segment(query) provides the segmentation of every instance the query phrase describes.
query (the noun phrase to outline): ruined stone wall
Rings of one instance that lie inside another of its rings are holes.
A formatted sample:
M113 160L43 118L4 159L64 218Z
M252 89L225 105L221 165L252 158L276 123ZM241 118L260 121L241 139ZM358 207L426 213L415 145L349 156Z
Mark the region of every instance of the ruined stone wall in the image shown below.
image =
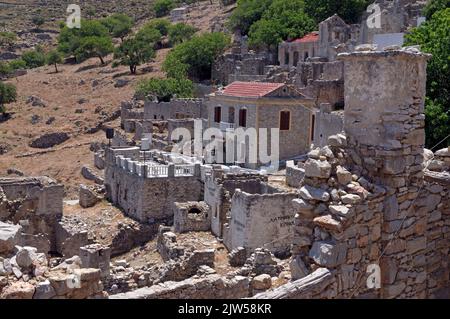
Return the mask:
M327 267L334 275L336 281L327 287L329 298L427 298L448 297L449 287L448 248L448 226L449 202L448 183L450 179L448 172L430 172L424 168L430 163L424 161L423 101L426 76L425 72L427 56L407 47L400 51L371 52L367 51L341 55L345 61L346 92L345 129L347 136L337 135L329 138L329 146L310 152L308 160L305 164L305 180L300 192L301 199L295 200L297 215L291 267L293 278L302 278L318 267ZM379 286L376 279L372 287L367 287L367 281L378 266L381 273Z
M63 206L64 186L47 177L21 177L17 178L0 178L0 221L9 221L16 224L23 223L22 236L23 244L33 244L42 252L56 251L56 226L62 215Z
M227 221L227 215L229 212L231 205L231 199L234 193L235 189L239 188L243 191L254 193L260 189L261 182L267 182L267 177L259 175L239 174L228 174L224 175L220 170L213 170L212 174L205 177L205 182L204 201L210 206L211 222L211 229L212 233L219 237L223 237L223 226Z
M109 296L110 299L216 299L232 299L249 297L249 281L247 277L239 276L229 279L216 275L211 275L203 278L190 278L180 282L167 282L149 287L139 289L126 293Z
M148 222L154 220L173 218L171 207L173 202L198 201L202 199L202 190L203 186L200 180L195 176L163 177L147 178L131 173L128 171L116 166L113 170L110 188L111 198L113 202L121 207L126 214L142 222Z
M250 251L259 247L264 247L275 253L282 254L289 250L293 237L294 216L293 211L292 200L298 196L294 193L250 194L236 189L231 201L231 218L229 221L229 229L224 237L224 241L228 246L226 247L230 250L239 247L243 247Z
M144 106L144 119L153 120L166 120L171 119L194 118L207 118L206 110L203 99L173 99L169 102L158 102L147 100Z
M313 142L315 146L323 147L323 146L327 145L328 139L329 136L337 134L343 131L344 113L343 111L331 111L321 108L315 115L315 127L314 138Z
M175 202L173 206L174 226L175 231L180 233L194 231L207 231L211 229L211 218L210 209L208 205L204 202L193 202L179 203Z

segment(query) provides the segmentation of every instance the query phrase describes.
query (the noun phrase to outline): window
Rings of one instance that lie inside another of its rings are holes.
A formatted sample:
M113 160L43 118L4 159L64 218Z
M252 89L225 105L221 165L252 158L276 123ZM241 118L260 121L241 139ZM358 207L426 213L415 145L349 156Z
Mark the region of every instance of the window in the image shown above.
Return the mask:
M306 51L304 54L304 61L306 61L308 59L309 55L308 51L307 53Z
M214 122L219 123L221 122L221 107L215 107L214 110Z
M294 53L293 61L294 59L293 64L295 66L299 65L298 64L299 57L299 53L300 52L296 51Z
M228 123L235 123L235 109L234 107L230 107L228 110Z
M290 111L281 111L280 114L280 129L281 131L285 131L290 130Z
M247 110L248 109L240 109L239 112L239 126L242 127L246 127Z
M315 114L313 114L311 118L311 132L310 137L311 135L311 141L315 140L314 139L315 125Z
M287 52L285 52L285 65L289 65L289 53Z

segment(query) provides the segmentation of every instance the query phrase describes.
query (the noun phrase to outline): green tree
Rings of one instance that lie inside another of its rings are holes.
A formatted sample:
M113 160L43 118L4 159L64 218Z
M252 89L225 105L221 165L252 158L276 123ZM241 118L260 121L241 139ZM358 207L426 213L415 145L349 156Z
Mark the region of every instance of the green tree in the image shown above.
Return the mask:
M193 90L194 90L192 81L185 79L173 79L175 78L162 79L152 78L152 79L141 81L136 89L136 93L143 96L153 95L157 98L159 102L166 101L170 101L172 97L176 96L182 98L187 98L193 96Z
M303 10L303 0L294 0L287 2L283 0L274 0L268 9L264 13L262 19L253 24L250 29L249 36L249 44L258 47L265 46L275 50L280 42L289 38L296 38L304 36L307 33L312 31L316 28L316 24Z
M32 22L36 27L38 30L45 22L44 18L40 16L35 16L32 18Z
M111 38L107 37L97 37L94 36L90 37L85 37L81 39L80 46L76 49L75 54L77 60L82 61L92 57L98 57L102 65L106 64L105 63L103 58L114 51L114 47L112 43Z
M108 29L110 36L116 38L120 38L122 42L126 36L130 33L134 24L133 19L126 15L121 13L116 13L100 21Z
M56 50L51 50L47 55L47 64L50 65L54 65L55 69L55 72L58 73L57 63L58 64L59 64L63 62L63 58L61 53L60 52Z
M189 77L194 79L203 80L211 78L211 68L214 61L219 55L223 53L230 43L230 37L222 33L218 32L216 33L208 33L193 37L189 40L175 47L168 55L163 64L163 70L166 71L168 76L181 78L183 76L179 73L184 70Z
M112 40L106 27L102 23L97 20L81 20L81 28L69 28L66 26L62 28L58 38L58 50L68 56L75 56L78 62L90 57L95 56L99 57L103 64L103 57L113 51L113 47Z
M185 41L190 39L197 31L197 29L193 26L182 23L176 23L178 24L171 25L168 33L170 44L174 46Z
M136 39L140 40L138 41L146 42L155 46L157 42L161 40L161 36L162 36L159 30L149 25L146 25L140 29L136 34Z
M135 37L130 39L125 40L116 50L114 56L115 59L118 59L120 64L129 66L131 74L136 74L136 70L138 65L145 63L151 60L155 55L154 44L146 42Z
M162 36L164 36L168 35L168 31L171 25L170 21L166 19L162 18L151 19L148 23L145 24L143 28L156 29L160 32Z
M430 0L424 8L423 13L428 21L429 20L430 20L435 12L445 9L450 7L450 0Z
M6 113L5 103L6 104L8 104L16 101L17 95L16 89L14 85L6 83L0 82L0 114L1 112L4 117Z
M373 0L304 0L305 12L310 16L318 23L322 21L335 14L338 14L342 19L348 23L355 23L359 21L364 10L366 10L369 4L373 3Z
M25 63L27 68L35 68L39 67L44 66L46 61L45 57L45 53L43 52L42 48L39 47L34 50L30 50L23 53L21 58Z
M430 19L411 31L406 37L405 45L420 45L422 51L432 54L432 58L428 61L427 70L427 96L425 113L426 117L427 146L431 147L450 134L450 32L450 7L436 12L435 12Z
M160 17L168 15L171 9L172 10L175 6L175 4L173 0L156 0L153 5L153 10L155 14L156 17Z
M236 9L235 9L230 17L229 21L229 25L231 29L236 30L240 30L242 34L246 35L250 30L252 24L261 19L262 15L268 8L271 4L273 0L238 0Z

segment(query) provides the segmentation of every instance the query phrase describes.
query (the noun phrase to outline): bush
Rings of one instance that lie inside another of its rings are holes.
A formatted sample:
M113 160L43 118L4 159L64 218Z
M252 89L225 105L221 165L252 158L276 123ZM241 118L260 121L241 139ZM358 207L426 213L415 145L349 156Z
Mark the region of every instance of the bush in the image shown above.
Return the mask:
M151 95L155 96L159 102L165 102L170 101L172 97L176 96L182 98L187 98L193 96L193 90L194 90L192 81L185 79L177 79L171 78L165 79L161 79L151 78L153 79L145 80L141 81L138 85L136 92L140 95L146 96Z
M368 6L370 4L374 2L373 0L304 0L305 8L305 12L317 22L315 23L320 23L322 21L335 14L337 14L344 20L348 23L357 23L360 19L363 12Z
M12 73L12 69L9 63L1 61L0 62L0 76L7 76Z
M6 111L4 105L16 101L17 95L16 89L14 85L10 84L6 84L2 82L0 82L0 113L6 113Z
M22 59L14 59L16 60L12 60L9 62L9 66L10 66L12 70L25 69L27 66L26 62Z
M119 38L123 41L124 38L131 32L133 25L133 19L124 14L118 13L114 14L101 20L101 23L108 29L110 36L115 38Z
M217 32L219 33L211 33L203 34L199 36L195 36L191 39L175 47L168 55L163 64L163 70L166 71L169 77L181 78L186 75L192 78L200 80L211 79L211 70L214 60L221 54L222 54L230 43L230 39L227 35ZM181 74L184 70L185 74Z
M157 29L161 34L162 36L166 36L171 25L170 21L166 20L168 19L160 18L156 18L158 19L153 19L148 22L148 24L147 22L143 28Z
M168 33L170 44L174 46L187 40L191 39L193 35L197 32L197 29L193 26L182 23L179 23L172 25L169 27L169 31Z
M172 10L175 6L175 4L173 0L156 0L153 5L153 10L156 16L156 17L160 17L168 15L171 9Z
M35 68L39 67L44 66L46 62L45 55L42 49L41 48L37 48L37 49L24 52L21 58L25 63L27 68Z
M38 28L44 24L45 22L44 18L40 16L34 16L32 19L32 23Z
M1 33L0 31L0 46L2 47L6 47L10 46L14 44L17 38L16 34L11 32L2 31Z

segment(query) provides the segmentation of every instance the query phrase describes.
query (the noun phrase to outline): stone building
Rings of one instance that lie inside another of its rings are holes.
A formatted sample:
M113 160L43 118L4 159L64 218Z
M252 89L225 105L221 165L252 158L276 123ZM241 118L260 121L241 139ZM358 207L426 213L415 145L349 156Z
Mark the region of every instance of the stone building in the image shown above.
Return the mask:
M244 130L255 129L258 141L260 137L260 129L279 129L279 160L285 160L306 153L309 149L312 138L313 119L312 114L314 103L312 99L307 98L290 86L280 83L238 82L234 82L222 90L210 95L208 102L208 125L221 130L225 133L230 130L240 128ZM249 153L250 142L245 144L242 140L239 145L234 146L240 148L244 155L238 158L236 148L234 160L247 167L254 168L261 165L260 157L257 158L257 163L251 163L252 159ZM268 153L272 152L268 142ZM225 148L225 158L228 152Z
M448 298L449 289L448 240L448 225L450 213L449 189L450 179L448 172L430 172L427 168L434 155L424 150L424 102L426 78L426 62L429 56L410 48L400 50L382 51L361 51L338 55L345 65L345 111L344 134L329 137L329 145L310 153L304 167L305 175L300 190L300 198L294 201L296 208L295 226L291 267L293 278L303 278L271 293L255 296L259 298L306 298ZM378 72L371 72L375 67Z
M150 100L146 100L144 107L144 119L149 120L164 120L173 119L196 118L206 118L206 112L205 101L202 99L183 99L173 99L168 102L159 102Z
M310 57L316 57L319 53L319 32L313 32L308 34L301 38L296 39L289 41L285 41L280 44L278 48L278 58L280 66L296 67L300 61L306 61Z
M137 146L130 148L107 148L105 155L105 176L106 196L113 203L121 207L126 214L144 223L160 220L169 220L173 219L172 206L174 202L198 201L202 199L202 184L200 178L200 165L177 165L173 164L165 165L151 160L148 154L146 161Z
M43 176L41 177L26 177L0 178L0 222L10 222L20 225L20 240L15 244L24 246L29 245L38 248L39 252L47 253L51 251L57 252L57 238L56 229L62 216L63 206L64 186L49 178Z

